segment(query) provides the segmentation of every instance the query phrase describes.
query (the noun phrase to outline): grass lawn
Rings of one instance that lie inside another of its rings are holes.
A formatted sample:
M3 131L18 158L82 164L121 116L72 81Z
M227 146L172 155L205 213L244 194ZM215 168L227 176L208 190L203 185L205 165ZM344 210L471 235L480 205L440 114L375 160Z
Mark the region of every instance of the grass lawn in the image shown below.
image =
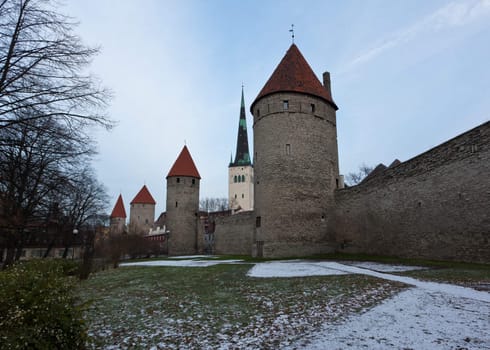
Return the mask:
M123 267L94 274L89 280L81 283L79 293L83 300L90 303L86 314L93 348L118 348L141 349L204 349L209 348L238 349L246 347L268 349L279 348L318 329L324 322L334 322L353 313L362 312L403 289L404 285L361 275L345 275L297 278L253 278L245 276L252 264L236 264L197 268L171 267Z

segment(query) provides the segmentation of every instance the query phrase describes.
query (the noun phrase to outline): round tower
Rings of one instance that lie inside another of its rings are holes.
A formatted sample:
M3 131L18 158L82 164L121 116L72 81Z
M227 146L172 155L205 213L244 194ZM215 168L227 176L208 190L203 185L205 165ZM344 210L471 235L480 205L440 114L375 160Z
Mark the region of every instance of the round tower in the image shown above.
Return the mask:
M120 234L125 231L126 219L126 213L123 201L122 195L120 194L117 200L112 212L110 216L110 233L116 234Z
M169 235L168 242L168 255L181 255L194 254L197 252L198 236L199 187L201 178L187 147L185 145L180 154L166 177L167 183L166 218L166 226Z
M155 214L155 208L156 202L150 193L145 184L142 188L130 203L130 217L129 232L144 235L148 234L150 229L153 226Z
M253 255L267 257L304 256L332 251L329 245L332 241L328 233L334 201L333 194L339 183L336 119L337 107L331 96L329 73L324 73L322 85L295 44L293 43L251 106L251 111L254 118L254 167L255 177L254 192L256 225L254 239Z

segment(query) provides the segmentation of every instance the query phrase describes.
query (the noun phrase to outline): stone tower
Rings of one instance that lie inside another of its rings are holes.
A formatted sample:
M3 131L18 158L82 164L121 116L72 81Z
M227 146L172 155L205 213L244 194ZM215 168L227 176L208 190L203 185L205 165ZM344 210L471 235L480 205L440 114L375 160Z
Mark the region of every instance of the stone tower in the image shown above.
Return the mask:
M328 244L334 239L329 235L334 205L333 194L339 183L336 119L337 107L331 96L329 72L324 73L322 85L295 44L292 44L275 70L252 104L251 109L254 119L255 225L253 255L267 257L304 256L332 251Z
M125 232L126 217L126 213L123 201L122 195L120 194L117 200L112 212L110 216L110 232L115 234L119 234Z
M197 251L198 233L199 189L201 177L186 146L184 147L167 175L166 227L169 232L168 247L168 251L169 255L195 254Z
M149 230L153 226L155 214L155 205L156 203L145 184L142 188L130 203L130 220L129 229L130 233L144 234L148 234Z
M229 167L229 205L231 210L253 210L253 167L250 158L247 130L243 86L242 88L241 103L240 112L235 160L230 162Z

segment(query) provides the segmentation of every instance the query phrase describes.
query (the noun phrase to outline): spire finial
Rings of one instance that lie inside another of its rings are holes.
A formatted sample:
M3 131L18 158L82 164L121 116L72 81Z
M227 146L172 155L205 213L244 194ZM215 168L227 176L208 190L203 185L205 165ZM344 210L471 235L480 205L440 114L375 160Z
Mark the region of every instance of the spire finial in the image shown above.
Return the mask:
M288 31L292 33L291 35L292 39L292 43L294 44L294 37L295 39L294 30L294 24L291 24L291 29Z

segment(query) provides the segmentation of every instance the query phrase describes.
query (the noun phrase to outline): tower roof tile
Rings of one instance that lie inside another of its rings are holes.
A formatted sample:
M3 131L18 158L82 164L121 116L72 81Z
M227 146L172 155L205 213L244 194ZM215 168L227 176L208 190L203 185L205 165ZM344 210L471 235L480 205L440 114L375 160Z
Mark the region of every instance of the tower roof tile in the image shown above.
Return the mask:
M182 150L177 159L171 168L166 178L177 176L184 176L193 177L201 179L200 175L196 167L188 149L186 145Z
M142 188L134 198L131 202L130 204L156 204L156 202L150 193L145 184Z
M112 214L111 212L110 218L127 218L126 213L122 197L122 195L120 194L113 209Z
M285 55L272 74L252 104L251 111L255 103L261 98L273 93L282 92L293 92L304 93L318 97L324 100L330 104L336 109L338 109L332 98L330 91L325 88L318 79L296 45L293 43L288 50Z

